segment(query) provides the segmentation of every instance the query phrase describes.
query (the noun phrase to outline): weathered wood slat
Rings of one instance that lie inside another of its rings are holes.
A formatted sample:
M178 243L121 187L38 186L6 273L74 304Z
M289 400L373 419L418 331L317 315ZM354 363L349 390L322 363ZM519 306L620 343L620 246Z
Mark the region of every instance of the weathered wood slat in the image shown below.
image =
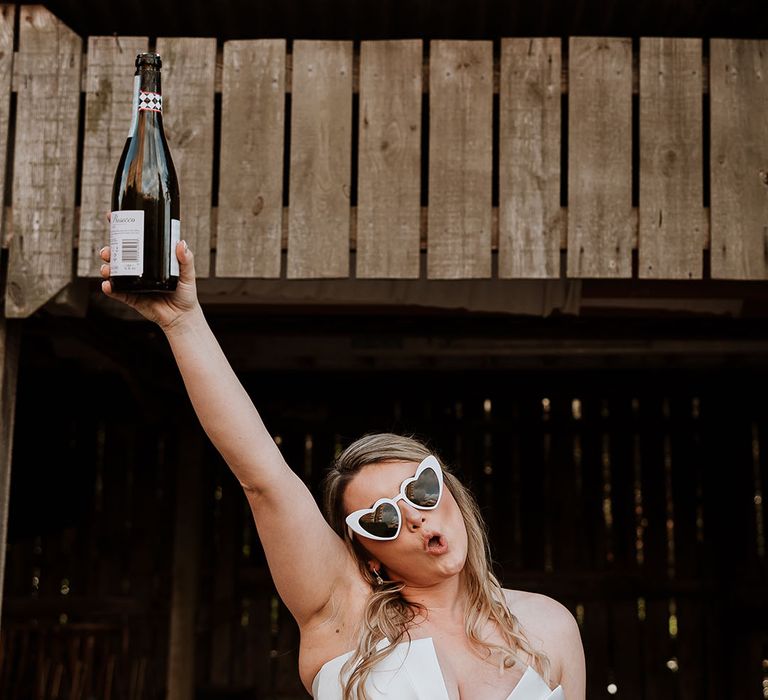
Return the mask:
M710 45L711 155L711 277L718 279L768 279L768 140L766 136L766 117L768 106L768 41L712 39Z
M527 39L503 39L501 49L499 185L499 278L556 278L560 276L560 243L562 220L560 203L561 65L561 42L559 38Z
M136 53L148 50L148 37L95 36L89 38L87 69L84 88L86 95L80 221L77 274L82 277L97 277L102 260L98 256L99 249L110 241L105 215L111 209L111 191L117 163L125 145L131 120L133 80Z
M283 145L284 133L286 40L266 40L254 41L229 41L224 47L219 195L219 215L217 223L216 275L220 277L259 277L274 278L280 276L283 203Z
M287 274L288 278L330 278L349 277L349 265L353 47L351 41L295 41L293 45L293 73L291 127L289 234L288 239Z
M232 626L238 618L232 607L237 600L236 589L236 574L238 559L237 540L234 536L238 529L243 494L231 478L226 465L218 464L220 476L216 486L221 485L221 491L217 498L216 508L214 512L214 551L216 576L213 581L211 631L212 646L210 657L210 681L214 686L225 687L233 681L232 674L234 650L233 645L235 634ZM227 475L222 473L227 469Z
M10 99L11 93L14 55L13 51L14 37L15 6L11 4L1 4L0 9L0 192L5 192L6 159L8 148ZM4 208L0 206L0 231L4 231L5 219L5 213Z
M703 218L701 52L701 39L642 38L640 44L640 136L638 273L640 278L700 279L703 273Z
M423 42L419 40L399 41L365 41L361 45L360 90L358 201L357 210L357 278L417 278L419 274L420 225L421 123L422 99L422 64Z
M6 317L28 317L72 280L72 269L78 124L82 46L82 39L42 6L26 5L20 7L19 54L14 70L18 93L14 153L13 210L14 216L6 292Z
M569 277L631 277L632 226L631 221L631 104L632 62L631 39L625 38L570 37L569 62L568 189L568 234L567 273Z
M492 41L432 41L430 51L430 103L428 249L427 262L428 277L436 279L483 278L491 276L492 141L493 64Z
M212 174L213 168L214 77L216 58L216 38L160 38L157 42L157 50L163 58L163 115L164 127L179 180L181 208L181 238L187 241L195 254L195 269L198 277L209 277L210 259Z
M11 460L14 431L19 352L21 329L18 321L9 321L0 315L0 602L3 598L3 584L5 580L6 545L10 490Z
M167 670L167 700L193 700L195 687L195 674L189 671L195 668L196 620L199 591L201 545L202 529L201 525L203 502L203 464L206 453L200 427L196 425L182 430L180 434L176 492L176 516L174 542L168 665Z

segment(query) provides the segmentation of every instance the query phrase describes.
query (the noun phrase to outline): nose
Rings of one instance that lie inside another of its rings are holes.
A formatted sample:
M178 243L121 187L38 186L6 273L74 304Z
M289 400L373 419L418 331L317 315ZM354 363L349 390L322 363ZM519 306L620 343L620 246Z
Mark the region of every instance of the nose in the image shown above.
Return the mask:
M409 505L402 500L400 504L405 526L410 530L415 530L421 527L426 520L425 513Z

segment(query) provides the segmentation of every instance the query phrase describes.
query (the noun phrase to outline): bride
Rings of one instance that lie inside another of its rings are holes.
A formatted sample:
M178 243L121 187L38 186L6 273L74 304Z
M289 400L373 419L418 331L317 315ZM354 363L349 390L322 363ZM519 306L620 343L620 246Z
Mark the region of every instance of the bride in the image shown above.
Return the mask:
M201 424L245 491L277 590L300 627L299 673L305 688L318 700L583 700L585 696L585 657L577 623L566 607L545 595L502 588L491 570L489 548L482 519L471 493L424 444L410 437L387 434L366 435L352 444L337 457L324 482L324 518L307 488L286 463L213 336L197 299L193 255L183 240L175 248L180 265L179 285L173 294L135 295L112 292L110 281L110 247L100 250L103 293L132 307L164 331ZM376 400L360 394L349 401Z

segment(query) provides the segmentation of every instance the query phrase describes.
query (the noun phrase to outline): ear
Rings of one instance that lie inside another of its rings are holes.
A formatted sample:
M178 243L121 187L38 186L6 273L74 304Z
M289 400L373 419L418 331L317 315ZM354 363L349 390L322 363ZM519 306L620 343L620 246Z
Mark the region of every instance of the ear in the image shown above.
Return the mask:
M381 569L381 563L377 558L372 558L368 560L368 567L370 572L373 573L373 571Z

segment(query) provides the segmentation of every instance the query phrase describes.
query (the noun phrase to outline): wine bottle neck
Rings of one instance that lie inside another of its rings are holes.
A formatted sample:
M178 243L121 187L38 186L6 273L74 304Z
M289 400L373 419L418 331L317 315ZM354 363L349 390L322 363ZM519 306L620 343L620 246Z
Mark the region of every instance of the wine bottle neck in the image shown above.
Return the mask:
M153 68L143 67L137 71L138 81L138 101L137 108L140 117L145 112L149 112L157 114L162 114L162 102L161 79L160 71Z
M159 95L162 94L161 85L161 74L159 70L147 67L137 70L135 75L139 77L139 89L143 92L155 93Z

